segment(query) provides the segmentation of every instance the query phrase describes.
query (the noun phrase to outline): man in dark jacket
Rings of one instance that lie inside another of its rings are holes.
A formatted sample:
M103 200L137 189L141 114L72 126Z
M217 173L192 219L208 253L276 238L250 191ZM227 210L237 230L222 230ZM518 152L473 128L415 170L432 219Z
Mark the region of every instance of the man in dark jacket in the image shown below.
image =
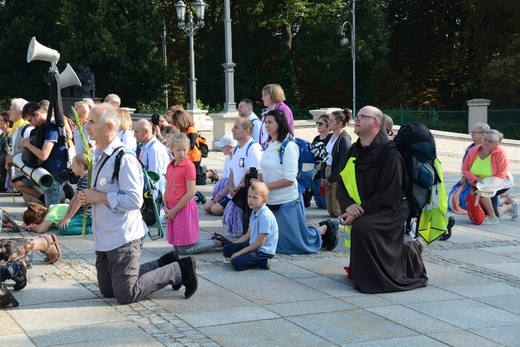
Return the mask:
M347 211L340 217L345 219L344 225L351 226L351 246L349 274L353 279L356 288L363 293L378 293L404 291L426 286L427 280L426 272L421 256L422 246L415 241L404 243L404 227L409 207L406 198L407 175L402 157L395 147L385 149L382 158L378 157L389 141L384 128L383 114L378 108L367 106L362 108L355 117L355 132L359 137L357 141L347 153L347 163L338 180L337 196L342 211Z

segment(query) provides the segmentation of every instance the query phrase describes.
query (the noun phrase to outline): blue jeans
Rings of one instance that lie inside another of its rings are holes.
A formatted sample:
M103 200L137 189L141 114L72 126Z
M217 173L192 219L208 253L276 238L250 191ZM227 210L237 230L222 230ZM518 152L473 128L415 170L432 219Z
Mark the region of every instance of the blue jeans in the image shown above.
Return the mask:
M43 192L45 199L45 203L47 208L50 208L50 205L60 204L64 184L68 181L65 181L61 183L60 183L55 180L52 186L48 189L43 191Z
M238 271L242 271L250 268L255 266L259 266L268 269L268 259L272 259L274 255L264 253L258 250L254 250L254 251L247 253L241 255L234 258L231 262L232 266ZM223 253L224 257L229 258L235 253L249 246L249 242L238 243L228 244L223 247Z
M318 208L322 209L326 209L327 208L326 201L326 195L321 195L320 191L321 183L321 179L319 178L314 180L313 180L311 184L311 187L313 191L313 196L316 204Z

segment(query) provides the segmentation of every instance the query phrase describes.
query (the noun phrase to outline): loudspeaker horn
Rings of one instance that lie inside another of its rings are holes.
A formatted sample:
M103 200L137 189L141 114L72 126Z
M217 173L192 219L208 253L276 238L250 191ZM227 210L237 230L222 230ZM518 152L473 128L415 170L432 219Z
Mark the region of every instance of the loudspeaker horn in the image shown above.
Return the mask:
M35 37L32 37L28 48L27 57L27 62L29 63L34 60L38 60L51 62L51 63L55 64L59 61L60 57L59 52L53 49L47 47L41 44L37 41Z
M58 79L60 87L60 89L63 89L73 85L82 86L82 84L76 74L72 67L67 63L65 70L59 74Z

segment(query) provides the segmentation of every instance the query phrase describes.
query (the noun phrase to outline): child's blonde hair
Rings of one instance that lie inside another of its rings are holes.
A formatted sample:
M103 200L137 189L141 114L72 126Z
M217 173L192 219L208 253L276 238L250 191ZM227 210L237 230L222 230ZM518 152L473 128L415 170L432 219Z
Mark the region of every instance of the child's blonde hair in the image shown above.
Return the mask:
M83 167L83 169L88 170L88 162L87 155L84 153L79 153L81 154L76 154L73 159L75 163Z
M22 218L25 224L28 225L32 224L36 222L38 215L43 220L47 214L48 213L48 209L44 206L40 204L33 202L29 202L28 204L28 208L23 214Z
M168 134L175 134L180 132L180 130L179 128L175 126L170 125L166 127L165 131L165 135Z
M188 145L190 144L190 140L189 139L185 133L174 133L171 139L170 145L170 149L174 150L173 149L173 145L176 143L187 143Z
M259 194L264 198L268 198L269 196L269 189L265 183L264 182L256 181L255 183L251 184L250 188L248 189Z

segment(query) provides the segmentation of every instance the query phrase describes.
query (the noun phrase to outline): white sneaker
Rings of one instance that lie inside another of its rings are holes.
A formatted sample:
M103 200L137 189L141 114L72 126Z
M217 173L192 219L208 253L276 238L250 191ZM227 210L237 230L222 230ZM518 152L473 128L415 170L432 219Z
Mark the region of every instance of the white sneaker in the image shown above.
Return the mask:
M499 219L495 217L486 216L486 217L483 223L481 224L488 225L494 225L499 224Z

